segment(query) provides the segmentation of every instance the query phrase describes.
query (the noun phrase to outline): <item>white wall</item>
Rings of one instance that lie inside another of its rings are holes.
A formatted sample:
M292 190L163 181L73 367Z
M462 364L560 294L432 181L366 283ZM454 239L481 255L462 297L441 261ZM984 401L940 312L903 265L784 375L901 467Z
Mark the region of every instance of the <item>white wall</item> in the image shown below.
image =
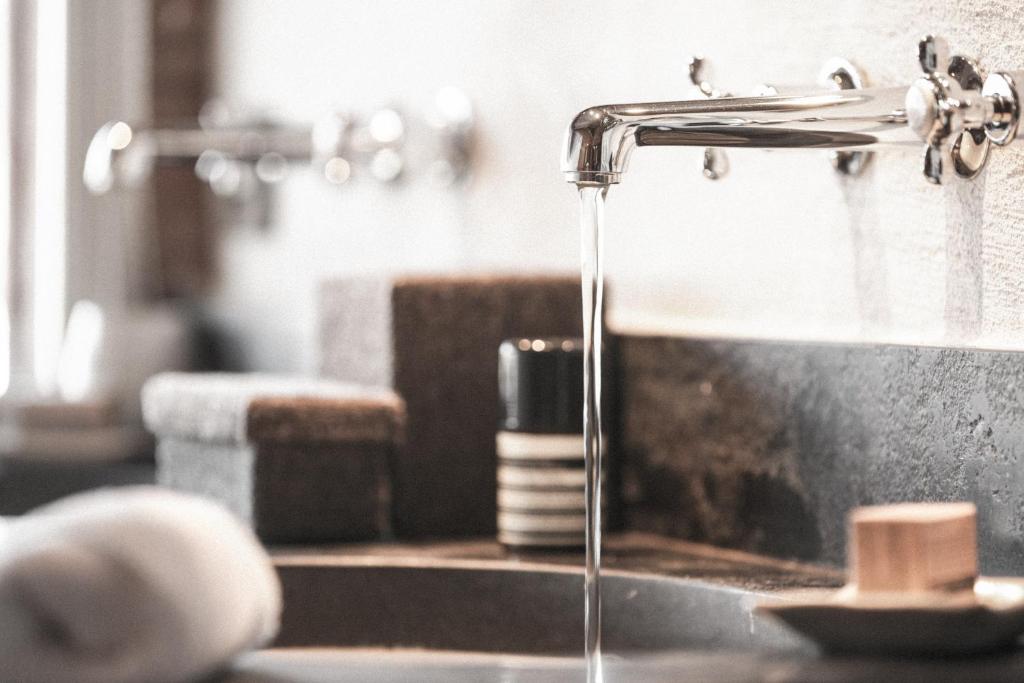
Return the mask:
M346 0L222 0L217 65L219 91L227 100L264 105L306 120L340 105L358 110L389 102L425 104L437 87L451 83L469 92L479 112L481 152L473 181L464 192L440 191L415 181L399 189L362 184L331 189L308 172L291 178L283 192L279 225L267 235L236 226L225 238L223 284L212 305L224 322L247 335L250 361L261 368L310 370L315 366L313 298L315 282L334 273L414 269L571 269L578 265L575 191L559 179L558 158L563 131L573 114L589 104L687 98L686 57L695 52L711 57L719 86L743 94L761 83L810 84L827 58L840 54L858 62L874 85L906 85L916 74L916 41L926 31L945 35L957 49L993 68L1024 68L1024 10L1018 0L857 0L806 2L656 2L517 0ZM934 188L921 179L917 152L885 152L860 179L838 179L821 152L731 152L732 174L715 184L700 177L700 150L638 150L624 182L609 193L608 271L616 292L613 318L618 326L682 333L1024 347L1024 145L996 152L981 180Z

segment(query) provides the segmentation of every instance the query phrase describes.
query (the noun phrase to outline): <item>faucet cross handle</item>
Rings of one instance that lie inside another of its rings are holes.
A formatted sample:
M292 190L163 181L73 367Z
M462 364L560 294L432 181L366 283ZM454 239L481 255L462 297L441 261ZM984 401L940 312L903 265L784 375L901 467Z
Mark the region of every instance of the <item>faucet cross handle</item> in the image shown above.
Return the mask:
M688 72L691 83L695 86L702 97L712 99L731 96L731 94L716 89L708 79L708 64L706 58L699 56L692 56L688 63ZM703 175L710 180L718 180L727 174L729 169L728 158L722 150L709 147L704 149L703 160Z
M986 131L992 112L992 102L981 93L987 80L979 65L972 59L959 55L949 56L949 49L944 39L930 35L923 38L918 44L918 60L924 75L912 84L906 96L906 111L908 124L926 144L923 160L923 173L931 183L940 184L945 176L945 160L949 158L954 173L959 177L967 179L975 177L983 168L988 159L991 143L990 135Z
M950 59L948 42L942 37L931 35L927 35L918 42L918 62L924 74L932 74L944 71L947 67Z
M825 88L837 90L862 89L865 85L865 77L857 66L848 60L841 58L832 58L825 63L819 75L819 82ZM872 153L864 151L839 151L833 150L829 154L833 168L842 175L853 176L861 174L872 157Z

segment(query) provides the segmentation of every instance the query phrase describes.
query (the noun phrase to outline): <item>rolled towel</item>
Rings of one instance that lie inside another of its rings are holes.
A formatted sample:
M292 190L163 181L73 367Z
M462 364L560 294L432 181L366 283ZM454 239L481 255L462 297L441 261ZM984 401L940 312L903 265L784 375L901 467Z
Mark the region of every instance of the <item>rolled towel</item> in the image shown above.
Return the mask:
M153 487L134 487L75 495L0 526L0 677L6 683L177 683L196 679L217 670L244 651L265 645L277 634L281 608L280 585L270 560L252 533L221 506L206 500Z

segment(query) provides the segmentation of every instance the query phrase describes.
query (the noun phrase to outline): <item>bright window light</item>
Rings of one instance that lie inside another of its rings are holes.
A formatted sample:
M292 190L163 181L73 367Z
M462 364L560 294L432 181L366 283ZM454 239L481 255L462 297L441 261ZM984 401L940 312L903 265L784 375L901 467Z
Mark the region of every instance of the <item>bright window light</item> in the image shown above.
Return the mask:
M7 393L10 383L10 366L11 360L9 298L8 286L10 255L10 222L12 214L11 192L12 182L10 156L11 158L10 98L5 96L0 99L0 165L0 397ZM0 93L9 95L12 91L10 49L0 49ZM0 5L0 46L11 46L11 9L9 4Z
M65 313L66 187L67 0L47 0L36 3L37 19L36 52L34 211L35 220L32 248L32 279L33 363L36 386L41 394L50 395L54 391L63 333Z

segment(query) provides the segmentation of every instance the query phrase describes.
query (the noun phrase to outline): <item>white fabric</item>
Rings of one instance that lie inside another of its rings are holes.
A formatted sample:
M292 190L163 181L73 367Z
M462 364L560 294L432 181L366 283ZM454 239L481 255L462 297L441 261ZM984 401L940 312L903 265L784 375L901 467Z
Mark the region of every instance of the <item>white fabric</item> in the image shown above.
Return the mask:
M277 634L282 594L271 561L253 534L222 507L207 500L152 487L132 487L76 495L43 508L25 517L0 521L0 679L8 683L176 683L193 680L219 668L244 651L264 645Z

